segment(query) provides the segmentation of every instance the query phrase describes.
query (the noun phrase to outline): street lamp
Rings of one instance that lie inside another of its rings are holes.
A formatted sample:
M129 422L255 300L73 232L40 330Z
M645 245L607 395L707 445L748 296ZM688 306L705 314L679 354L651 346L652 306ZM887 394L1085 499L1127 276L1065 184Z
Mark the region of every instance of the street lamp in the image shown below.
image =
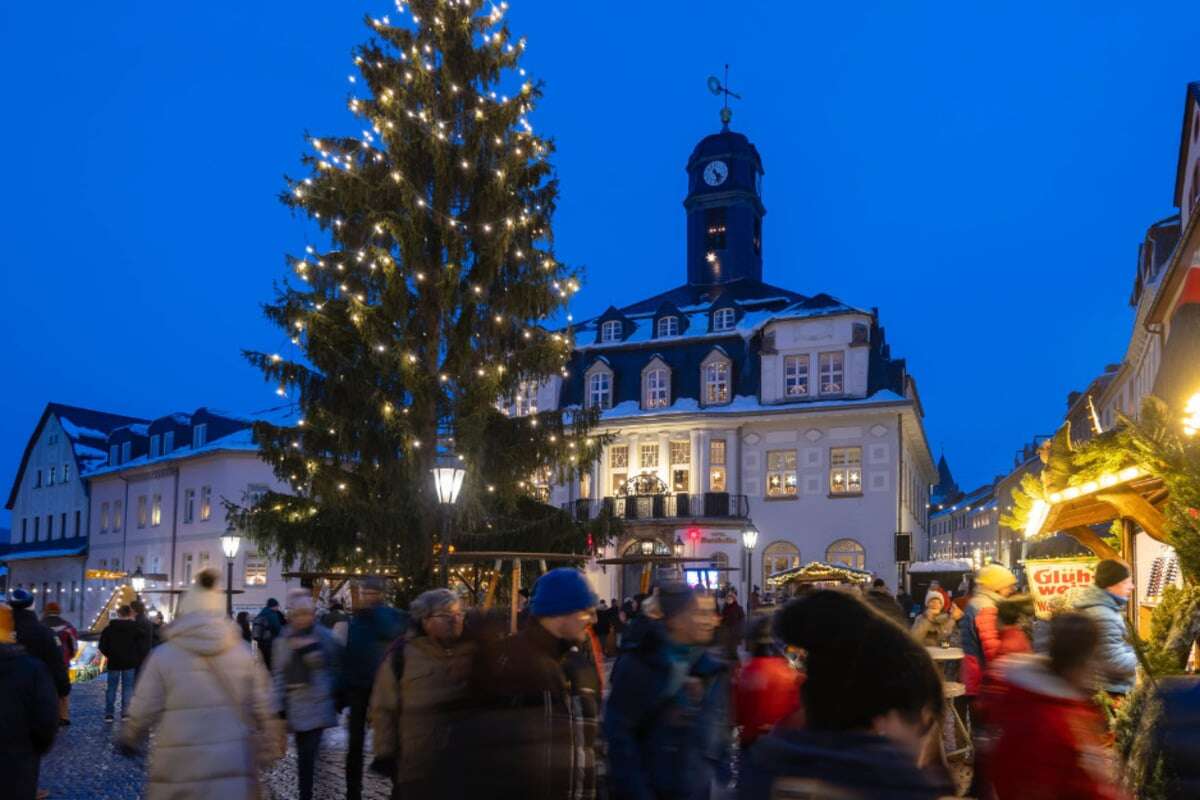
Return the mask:
M673 553L676 558L681 558L684 554L684 543L681 538L677 535L673 547Z
M759 532L751 520L747 520L747 524L742 533L742 540L745 556L745 607L749 609L753 561L753 552L758 542Z
M145 587L146 579L143 573L141 566L139 565L130 577L130 584L137 595L141 594Z
M444 585L449 586L450 511L456 503L465 477L465 470L461 465L461 459L448 455L439 458L437 465L431 469L434 479L436 491L442 512L441 568Z
M645 539L640 542L640 547L641 553L645 556L649 556L653 554L654 548L654 541L647 539Z
M230 522L225 535L220 538L222 549L227 559L227 615L233 617L233 606L232 602L233 590L233 567L240 545L240 537L236 532L236 528Z
M1184 434L1188 437L1194 436L1200 429L1200 392L1197 392L1188 399L1185 406L1185 414L1182 421Z

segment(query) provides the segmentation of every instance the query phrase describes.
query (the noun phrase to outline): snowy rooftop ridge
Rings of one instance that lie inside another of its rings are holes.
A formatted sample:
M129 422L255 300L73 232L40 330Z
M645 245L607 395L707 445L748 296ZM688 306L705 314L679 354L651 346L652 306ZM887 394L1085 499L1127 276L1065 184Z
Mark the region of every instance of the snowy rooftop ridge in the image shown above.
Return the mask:
M154 458L144 455L116 465L107 465L107 456L104 463L83 473L83 477L91 478L160 463L168 463L209 453L224 451L235 451L258 452L258 446L254 441L252 428L247 427L213 440L198 448L187 445L178 448L169 453Z

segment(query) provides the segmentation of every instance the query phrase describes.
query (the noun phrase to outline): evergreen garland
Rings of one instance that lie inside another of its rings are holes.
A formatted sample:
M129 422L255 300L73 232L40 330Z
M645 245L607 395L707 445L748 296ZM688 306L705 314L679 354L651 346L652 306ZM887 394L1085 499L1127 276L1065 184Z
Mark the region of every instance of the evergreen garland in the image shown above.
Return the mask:
M251 537L284 562L314 569L392 566L417 589L432 584L438 513L430 472L439 451L453 450L467 472L454 529L479 533L507 514L536 519L542 534L509 539L578 553L589 532L570 517L531 500L537 483L567 480L596 459L607 439L590 434L597 412L573 409L509 416L499 402L565 375L573 336L556 325L581 277L555 257L551 224L558 188L549 159L554 143L533 133L528 117L542 91L519 64L525 41L514 41L499 7L476 0L413 0L410 24L367 18L373 38L356 49L349 107L364 127L361 136L312 137L304 178L289 178L281 201L318 225L327 244L286 259L294 277L281 283L264 313L292 341L295 357L248 350L244 355L282 395L294 399L302 418L294 425L257 424L254 429L263 456L295 494L270 493L256 507L231 509ZM605 534L604 520L592 532Z

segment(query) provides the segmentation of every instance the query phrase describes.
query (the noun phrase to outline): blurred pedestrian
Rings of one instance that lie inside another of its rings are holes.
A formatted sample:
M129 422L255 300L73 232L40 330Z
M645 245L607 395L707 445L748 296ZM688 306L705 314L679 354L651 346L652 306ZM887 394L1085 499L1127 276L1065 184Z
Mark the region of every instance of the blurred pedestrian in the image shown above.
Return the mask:
M610 610L606 601L601 599L596 610L596 622L594 628L595 634L602 643L606 642L611 631L611 624Z
M1102 715L1092 701L1094 661L1100 640L1099 629L1089 617L1076 613L1065 613L1052 620L1049 657L1021 654L1003 657L994 665L998 680L989 683L981 700L981 715L995 736L990 751L980 754L983 775L993 788L995 800L1115 800L1123 795L1114 787L1114 770L1110 751L1105 746L1105 727Z
M152 651L137 684L129 720L121 726L117 744L123 753L136 753L154 728L145 797L149 800L258 800L258 771L282 754L283 732L280 721L271 712L269 677L240 642L239 630L225 615L225 599L216 570L205 569L181 598L173 624L164 628L164 643Z
M249 618L249 613L245 611L239 611L236 616L235 621L238 627L243 641L249 646L252 641L252 630Z
M137 670L143 662L146 652L145 642L148 634L145 628L134 620L131 605L121 605L117 611L117 618L109 621L102 632L99 641L99 650L106 658L107 681L104 722L114 722L116 695L119 686L121 697L121 715L123 720L129 716L134 693L134 687Z
M804 725L800 702L800 688L805 677L784 656L772 633L770 616L759 616L752 621L749 638L750 658L739 671L734 683L735 724L740 728L740 742L743 751L747 751L758 738L768 732L778 723L786 719L789 725L799 727Z
M160 643L158 639L159 631L148 616L146 607L143 601L135 598L129 605L133 613L133 619L143 631L144 635L142 642L143 651L139 663L139 668L155 645Z
M334 697L341 648L327 628L316 624L314 603L307 589L297 588L289 592L287 602L287 624L275 641L273 656L273 709L286 717L288 729L293 732L297 752L298 794L300 800L312 800L314 773L323 730L336 725L338 720Z
M738 601L737 591L731 588L726 593L724 606L721 610L720 626L718 636L719 643L722 647L726 658L732 662L736 662L738 658L738 649L745 635L745 625L746 615L745 611Z
M981 568L975 580L975 590L959 623L964 654L962 672L965 694L971 702L978 696L982 677L990 662L999 657L1001 644L999 635L997 603L1014 592L1017 581L1012 572L998 564L990 564Z
M57 696L60 700L69 696L71 687L67 665L63 658L61 643L50 628L40 622L31 608L34 601L33 595L27 590L19 588L11 592L9 604L12 614L16 643L22 646L27 654L41 661L46 667L54 683Z
M904 629L908 629L908 620L907 611L903 609L888 589L885 581L881 578L875 578L871 587L865 591L864 596L866 602L887 618L891 619Z
M1137 664L1136 652L1131 642L1124 612L1133 591L1133 581L1128 565L1116 559L1104 559L1096 564L1093 584L1079 591L1072 604L1074 609L1088 616L1096 623L1100 638L1096 667L1100 676L1100 688L1115 696L1124 696L1132 690L1136 674Z
M321 624L330 630L337 641L344 646L347 641L349 624L351 617L345 610L343 602L337 598L330 602L328 610L321 617Z
M792 797L850 800L928 800L952 794L950 787L926 774L917 765L917 755L927 737L938 728L944 705L941 679L927 652L909 634L850 593L819 589L789 603L776 617L776 633L784 642L805 650L807 676L801 690L805 712L804 729L778 728L755 743L739 775L739 797L745 800Z
M467 693L475 642L462 639L465 617L459 597L450 589L440 588L424 592L409 604L410 634L396 642L378 670L370 701L370 720L373 733L374 768L393 779L393 798L403 799L435 796L434 768L447 745L451 725L460 717Z
M927 597L929 593L936 592L942 596L944 604L943 607L948 613L953 604L951 594L947 589L943 588L938 580L934 579L930 583L927 590Z
M275 639L279 636L285 623L285 618L279 610L279 601L273 597L268 599L265 606L255 617L252 622L252 637L258 647L260 655L267 670L271 671L274 643Z
M61 607L59 603L52 601L46 604L42 623L52 631L61 647L63 661L69 675L70 665L78 646L78 634L76 628L69 622L61 616ZM59 724L65 726L70 724L69 703L69 694L59 698Z
M443 783L437 797L486 797L492 800L554 800L584 796L587 789L595 786L594 756L584 750L587 742L595 739L584 728L596 722L585 718L577 689L563 664L574 648L586 645L597 599L584 576L577 569L561 568L548 571L537 580L528 605L530 622L516 634L478 653L473 663L470 684L470 712L455 728L437 776Z
M629 643L613 668L611 692L604 710L603 728L608 747L609 790L611 798L695 798L726 785L730 777L730 752L729 675L727 665L708 654L718 622L714 598L706 592L675 583L659 585L658 603L664 618L644 627L640 641Z
M1032 643L1026 629L1030 625L1034 610L1034 603L1031 595L1013 595L1000 601L997 605L997 622L1000 644L997 657L1021 653L1029 653L1033 651Z
M57 693L49 671L39 660L29 655L22 646L16 644L12 608L0 602L0 721L0 762L3 766L3 796L17 800L34 800L38 795L38 781L41 756L50 748L57 730L59 718Z
M359 587L361 606L356 608L348 627L347 638L339 684L339 707L344 703L350 708L346 770L346 800L361 800L365 739L371 691L379 668L390 646L406 632L407 617L384 603L385 582L380 578L369 577L363 579Z
M911 633L914 639L924 646L931 647L950 646L957 637L956 618L944 609L943 594L932 591L926 594L924 611L913 622ZM959 618L962 614L955 607L951 607Z

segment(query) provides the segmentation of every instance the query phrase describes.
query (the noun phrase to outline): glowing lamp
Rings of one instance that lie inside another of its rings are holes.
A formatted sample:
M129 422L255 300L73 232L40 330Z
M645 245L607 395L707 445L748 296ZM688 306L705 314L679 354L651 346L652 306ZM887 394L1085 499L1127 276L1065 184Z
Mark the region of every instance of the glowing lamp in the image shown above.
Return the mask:
M675 557L682 557L684 554L684 543L681 538L677 535L673 547L673 552Z
M240 545L240 536L235 533L228 533L220 538L222 549L226 558L232 560L236 558Z
M454 505L457 501L465 475L465 470L456 463L448 463L434 467L431 471L434 478L435 486L439 502L445 505Z
M742 533L742 538L743 544L746 550L752 550L756 547L759 536L759 532L752 522L748 521L747 526Z
M130 577L130 584L135 592L135 593L140 594L145 588L146 579L140 565L139 565Z

